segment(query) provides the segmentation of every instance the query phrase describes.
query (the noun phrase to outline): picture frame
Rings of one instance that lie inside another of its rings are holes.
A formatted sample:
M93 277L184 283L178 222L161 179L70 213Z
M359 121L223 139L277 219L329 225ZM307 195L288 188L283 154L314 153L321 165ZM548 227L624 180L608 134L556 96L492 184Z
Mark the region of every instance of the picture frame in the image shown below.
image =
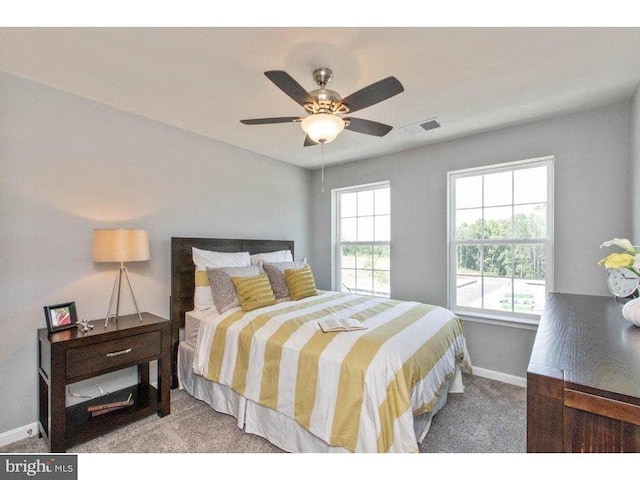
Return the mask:
M75 302L68 302L60 304L43 307L49 333L53 333L58 331L76 327L78 320Z

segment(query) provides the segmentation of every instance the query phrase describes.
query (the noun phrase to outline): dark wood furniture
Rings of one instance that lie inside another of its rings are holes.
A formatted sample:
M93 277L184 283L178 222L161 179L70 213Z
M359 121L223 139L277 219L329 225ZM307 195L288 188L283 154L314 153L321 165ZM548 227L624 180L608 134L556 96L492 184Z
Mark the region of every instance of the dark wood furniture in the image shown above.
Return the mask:
M171 237L171 294L172 364L172 381L171 388L177 388L178 384L177 371L177 360L180 329L184 327L186 312L193 310L194 305L193 301L195 285L195 266L192 259L192 247L210 251L225 252L248 252L252 254L264 253L283 250L290 250L293 257L294 251L294 242L285 240L222 239L200 238Z
M640 329L624 319L621 314L622 304L609 297L589 296L551 293L548 298L538 329L527 373L527 452L640 452Z
M148 313L142 313L142 323L136 315L121 316L117 321L110 320L108 327L104 328L104 319L90 322L95 327L86 334L75 328L50 334L46 328L38 330L39 354L39 430L47 441L50 452L65 452L69 447L96 437L104 433L153 413L162 417L170 413L171 326L169 321ZM139 384L91 400L66 407L66 385L93 377L137 365ZM94 417L87 411L87 407L127 399L131 393L134 405ZM149 362L158 360L157 389L149 383Z

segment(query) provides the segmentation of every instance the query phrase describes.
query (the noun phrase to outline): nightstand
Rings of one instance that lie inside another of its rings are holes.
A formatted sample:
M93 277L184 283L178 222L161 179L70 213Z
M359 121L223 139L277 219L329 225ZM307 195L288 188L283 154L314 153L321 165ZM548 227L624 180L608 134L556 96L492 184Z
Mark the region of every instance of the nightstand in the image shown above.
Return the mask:
M136 315L121 316L117 321L110 319L108 327L104 328L104 319L90 322L95 327L86 334L75 328L50 334L46 328L38 330L39 356L39 430L47 441L50 452L65 452L69 447L89 440L155 412L161 417L170 414L171 349L171 326L170 321L148 313L142 313L142 323ZM66 407L66 385L136 365L138 366L138 384L73 406ZM134 405L93 417L86 407L125 400L131 395ZM157 389L149 383L149 362L158 360Z

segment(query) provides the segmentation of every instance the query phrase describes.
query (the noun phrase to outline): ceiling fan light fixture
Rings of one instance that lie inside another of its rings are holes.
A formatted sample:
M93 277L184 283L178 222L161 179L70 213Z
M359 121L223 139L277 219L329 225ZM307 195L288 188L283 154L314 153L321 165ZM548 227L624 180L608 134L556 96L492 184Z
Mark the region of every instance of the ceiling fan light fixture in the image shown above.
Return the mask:
M326 113L316 113L308 116L302 120L301 125L302 128L309 137L316 143L327 143L333 141L337 136L345 127L345 123L343 119L335 115Z

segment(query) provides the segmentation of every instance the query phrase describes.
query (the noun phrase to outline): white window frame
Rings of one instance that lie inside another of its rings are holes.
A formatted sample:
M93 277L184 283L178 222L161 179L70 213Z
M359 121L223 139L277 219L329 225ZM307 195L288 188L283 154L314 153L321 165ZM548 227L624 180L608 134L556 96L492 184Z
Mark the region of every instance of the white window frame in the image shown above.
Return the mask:
M355 244L362 243L369 245L388 245L391 253L391 239L387 241L347 242L341 242L340 219L341 221L340 203L338 199L340 194L370 190L385 187L391 188L391 181L381 181L372 183L332 189L332 206L331 210L332 214L331 222L332 226L332 251L331 260L332 264L331 279L331 287L333 291L341 291L341 286L337 281L341 277L340 273L342 268L341 261L342 256L340 252L341 245L351 243ZM388 271L391 279L391 265ZM389 214L391 224L391 210Z
M507 312L489 309L478 309L456 305L456 284L457 272L456 251L459 244L541 244L545 244L545 283L546 293L553 291L554 273L554 167L555 159L553 155L535 158L447 172L447 238L448 254L447 258L448 270L447 290L448 308L460 315L472 318L501 320L519 323L536 325L539 321L541 315L518 312ZM538 239L519 239L513 238L490 240L486 239L457 241L455 237L456 220L455 195L455 180L460 177L483 175L536 167L537 166L547 166L547 237Z

